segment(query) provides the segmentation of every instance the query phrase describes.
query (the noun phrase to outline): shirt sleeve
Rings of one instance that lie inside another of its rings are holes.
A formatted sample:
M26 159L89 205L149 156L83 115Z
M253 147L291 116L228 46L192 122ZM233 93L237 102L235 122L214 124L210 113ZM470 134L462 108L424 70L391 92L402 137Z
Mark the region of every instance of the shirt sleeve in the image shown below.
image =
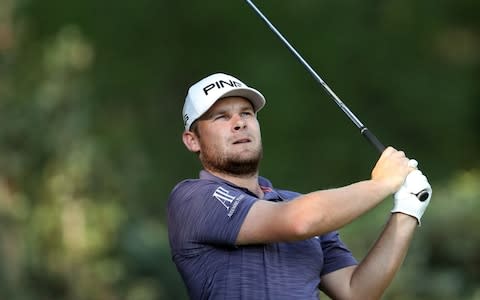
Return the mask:
M168 210L169 218L169 230L175 238L172 246L177 246L184 249L198 247L198 243L203 243L234 246L239 231L248 212L253 204L258 199L240 190L225 184L221 184L209 181L200 184L197 182L190 184L186 183L176 188L170 197Z
M354 257L350 251L346 246L341 240L337 231L335 231L321 236L321 244L322 250L324 254L324 265L322 270L321 275L322 276L342 268L358 264L357 260Z

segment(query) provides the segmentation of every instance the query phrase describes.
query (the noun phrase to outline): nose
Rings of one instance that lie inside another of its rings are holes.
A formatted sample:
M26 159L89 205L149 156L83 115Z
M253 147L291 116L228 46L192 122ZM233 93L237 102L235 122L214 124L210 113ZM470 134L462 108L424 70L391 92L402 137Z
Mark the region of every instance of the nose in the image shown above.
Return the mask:
M236 115L234 118L234 124L233 128L235 132L236 131L240 130L244 128L246 128L247 124L246 125L246 120L243 119L240 115Z

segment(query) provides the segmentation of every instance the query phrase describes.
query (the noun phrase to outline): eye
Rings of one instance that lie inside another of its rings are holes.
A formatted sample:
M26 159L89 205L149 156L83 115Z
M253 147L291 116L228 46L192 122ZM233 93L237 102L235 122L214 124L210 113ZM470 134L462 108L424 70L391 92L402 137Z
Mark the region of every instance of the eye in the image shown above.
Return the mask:
M226 118L226 115L224 114L218 114L214 116L213 119L216 120L220 120Z
M241 113L243 117L244 116L252 116L253 114L253 112L251 111L245 111Z

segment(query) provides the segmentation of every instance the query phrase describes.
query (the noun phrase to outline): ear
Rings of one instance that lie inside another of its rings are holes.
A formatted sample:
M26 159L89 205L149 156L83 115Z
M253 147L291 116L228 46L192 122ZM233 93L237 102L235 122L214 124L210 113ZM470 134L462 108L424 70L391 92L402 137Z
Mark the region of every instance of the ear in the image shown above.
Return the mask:
M189 151L197 153L200 152L200 147L199 143L198 138L193 132L189 131L185 131L182 135L182 139L184 144Z

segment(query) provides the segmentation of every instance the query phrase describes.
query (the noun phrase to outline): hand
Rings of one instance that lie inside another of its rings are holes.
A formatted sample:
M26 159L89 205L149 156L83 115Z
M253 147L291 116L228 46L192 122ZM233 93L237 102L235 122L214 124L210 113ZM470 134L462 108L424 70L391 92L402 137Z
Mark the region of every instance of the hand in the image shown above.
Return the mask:
M391 212L393 213L400 212L415 217L417 220L420 227L421 224L421 219L430 201L432 193L432 189L427 179L420 170L415 170L408 174L404 183L394 195L394 206Z
M388 147L382 154L372 171L372 180L379 182L386 188L387 195L392 194L399 190L399 189L404 182L408 174L412 171L416 169L416 165L411 165L408 159L403 151L399 151L392 147Z

